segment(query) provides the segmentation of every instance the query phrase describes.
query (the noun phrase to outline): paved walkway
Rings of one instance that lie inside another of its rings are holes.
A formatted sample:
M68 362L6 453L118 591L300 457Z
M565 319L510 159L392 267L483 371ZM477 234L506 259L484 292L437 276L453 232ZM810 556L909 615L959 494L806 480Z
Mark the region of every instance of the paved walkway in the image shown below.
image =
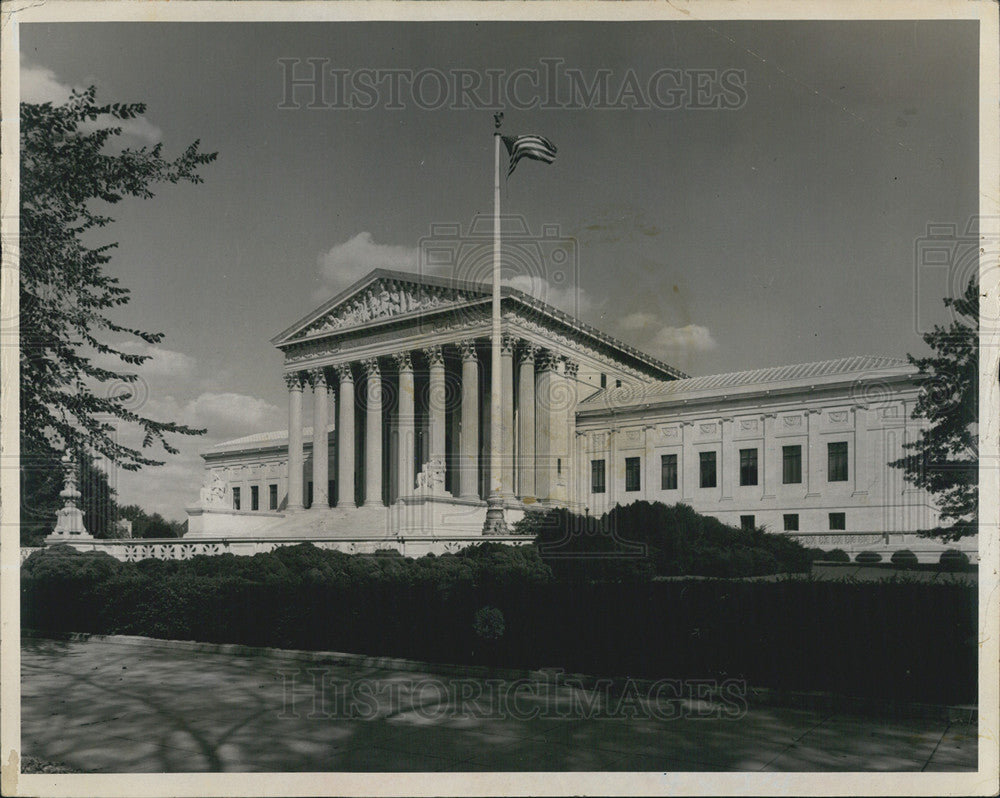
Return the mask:
M889 722L774 707L739 710L738 702L655 702L633 695L595 703L595 694L563 685L547 691L532 685L259 657L210 654L101 640L70 642L30 639L22 643L22 753L87 772L288 771L975 771L977 760L977 726L936 721L896 720Z

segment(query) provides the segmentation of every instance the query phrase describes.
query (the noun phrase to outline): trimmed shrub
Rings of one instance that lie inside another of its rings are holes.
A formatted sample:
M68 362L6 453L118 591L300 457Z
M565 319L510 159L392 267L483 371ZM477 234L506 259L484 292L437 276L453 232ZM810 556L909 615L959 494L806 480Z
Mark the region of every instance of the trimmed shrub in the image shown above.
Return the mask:
M943 570L958 571L965 570L970 564L970 559L965 553L957 549L947 549L940 554L939 561L939 565Z
M828 562L843 563L850 563L851 559L847 552L842 549L836 548L826 552L822 559Z
M538 551L559 579L577 582L643 582L654 576L674 576L693 575L733 578L780 573L801 573L810 570L811 559L807 549L787 535L767 533L761 528L746 530L727 525L712 517L699 514L688 505L680 504L669 506L659 502L638 501L625 506L617 506L601 517L580 516L563 509L528 514L514 526L519 534L535 534Z
M807 549L807 553L811 561L814 562L826 559L826 553L823 549L816 547L812 547Z
M907 549L895 551L891 557L891 562L894 566L902 568L909 568L918 565L918 559L914 553Z
M512 547L486 543L454 554L416 559L338 553L303 544L252 557L195 557L188 561L121 563L96 555L48 548L26 560L21 582L22 625L28 629L130 634L221 643L339 651L431 661L529 669L551 666L569 672L656 679L745 679L751 685L940 703L974 702L977 688L977 590L962 581L857 583L799 579L767 581L675 580L560 582L532 546ZM749 557L739 568L758 567L756 549L748 546L734 553L732 562Z
M503 613L494 606L483 606L476 613L473 622L473 629L477 636L484 640L497 640L503 636L505 629L505 623Z
M874 564L882 562L882 556L878 552L872 551L863 551L856 554L854 561L859 564Z

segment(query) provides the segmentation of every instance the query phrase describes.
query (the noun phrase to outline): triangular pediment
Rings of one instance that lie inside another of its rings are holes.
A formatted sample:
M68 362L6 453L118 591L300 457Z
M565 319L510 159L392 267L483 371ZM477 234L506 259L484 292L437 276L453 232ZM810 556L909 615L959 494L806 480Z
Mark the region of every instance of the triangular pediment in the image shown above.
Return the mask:
M487 297L488 293L482 285L433 277L427 277L384 270L376 270L274 338L272 342L277 345L361 326L391 318L434 312Z

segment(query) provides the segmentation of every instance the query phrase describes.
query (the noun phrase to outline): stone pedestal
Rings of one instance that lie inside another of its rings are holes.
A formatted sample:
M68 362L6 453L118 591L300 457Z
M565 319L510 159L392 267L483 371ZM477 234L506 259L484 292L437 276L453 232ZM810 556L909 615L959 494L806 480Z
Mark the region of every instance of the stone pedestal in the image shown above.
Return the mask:
M81 497L77 486L78 482L77 469L68 451L61 460L64 472L64 488L59 495L64 501L64 507L57 512L57 522L52 534L46 539L46 543L53 543L64 542L69 539L77 540L94 538L87 531L85 527L83 513L76 504Z

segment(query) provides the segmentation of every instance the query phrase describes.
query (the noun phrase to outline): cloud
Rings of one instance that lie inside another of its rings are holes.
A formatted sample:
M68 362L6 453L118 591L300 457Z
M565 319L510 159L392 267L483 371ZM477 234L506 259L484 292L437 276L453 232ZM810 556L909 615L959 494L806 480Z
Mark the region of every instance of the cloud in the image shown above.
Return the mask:
M49 102L55 105L63 104L68 100L73 90L81 90L85 87L76 84L72 85L62 82L51 69L27 62L22 53L20 71L21 101L39 104ZM156 144L162 137L162 131L143 117L125 120L119 120L105 114L99 116L94 120L85 120L79 124L79 129L85 133L110 126L121 127L122 135L115 140L107 142L110 149L121 149L132 144Z
M335 245L319 257L320 277L324 284L318 291L320 298L328 296L331 290L338 291L347 287L363 277L375 268L382 268L406 271L417 271L419 264L419 248L375 243L371 232L361 232L344 242Z
M636 331L647 330L656 326L661 321L658 317L651 313L645 312L634 312L626 316L621 320L620 325L624 330Z
M662 327L651 339L651 346L657 351L687 353L711 351L717 348L717 343L706 326L690 324L683 327Z
M555 307L573 316L578 316L587 312L593 307L590 297L581 287L573 285L567 286L554 286L544 278L539 276L519 274L504 281L506 285L521 291L539 300Z
M112 343L113 347L128 354L141 355L150 358L138 367L122 363L120 359L104 355L99 357L98 363L113 370L134 372L144 379L168 379L172 381L189 381L195 378L197 369L197 361L193 357L178 351L167 349L139 340Z
M638 334L638 338L643 342L639 346L651 354L669 359L687 358L696 353L705 352L716 349L718 345L708 328L702 325L691 324L681 327L662 325L662 320L653 313L638 311L624 316L619 322L621 329Z
M20 72L21 101L38 104L49 102L56 104L64 103L69 97L74 88L81 89L82 87L69 85L58 80L54 72L48 68L28 64L22 55L21 59Z
M208 435L212 438L227 438L233 435L243 435L266 430L280 428L283 422L283 411L267 401L245 394L204 392L181 408L181 417L185 422L195 426L208 428Z

